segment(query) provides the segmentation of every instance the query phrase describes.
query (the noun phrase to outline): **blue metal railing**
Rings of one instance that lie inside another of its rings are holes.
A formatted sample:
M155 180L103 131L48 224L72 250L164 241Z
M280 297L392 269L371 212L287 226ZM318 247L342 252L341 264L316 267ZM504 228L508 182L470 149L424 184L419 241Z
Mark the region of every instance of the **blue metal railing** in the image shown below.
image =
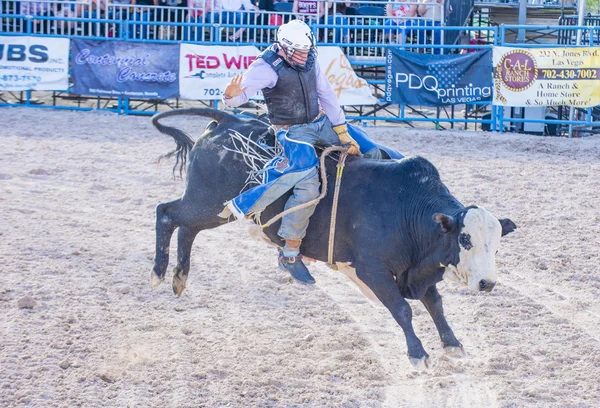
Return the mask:
M412 26L410 31L427 33L428 41L421 43L402 40L391 44L386 37L384 22L388 17L353 16L352 23L340 25L335 22L311 22L311 27L321 39L321 45L341 46L357 72L369 72L364 78L379 94L384 83L385 53L388 46L400 46L409 51L427 53L437 50L444 53L471 50L489 49L494 45L507 45L527 48L554 47L565 47L557 44L517 44L505 42L507 31L548 29L579 30L589 39L589 46L595 46L600 27L556 26L523 26L509 25L497 27L462 27ZM158 35L159 27L174 27L180 35L193 30L201 41L189 41L210 45L255 45L261 49L273 43L277 25L263 24L270 21L271 16L283 16L282 12L262 12L253 14L253 24L216 23L213 17L208 21L195 19L184 21L134 21L122 18L90 18L91 13L86 17L29 16L11 13L1 13L0 35L28 35L95 39L102 40L169 43L182 40L176 36L162 38ZM379 105L368 108L351 108L347 115L348 119L362 122L369 121L433 123L438 127L445 123L450 125L461 124L466 128L470 125L483 125L493 130L504 131L523 123L540 123L564 127L570 125L581 127L595 128L600 127L594 108L576 110L583 118L571 121L559 118L532 119L509 117L503 107L481 102L464 106L464 117L447 114L448 110L454 111L454 107L425 109L435 111L435 116L424 114L421 107L388 105L381 99ZM468 31L492 40L487 44L454 45L450 44L433 44L430 37L436 32ZM112 107L102 107L98 97L95 109L101 108L128 113L141 113L130 108L131 99L126 98L114 98L116 105ZM329 41L332 32L346 29L353 41ZM24 106L54 107L72 109L73 107L38 105L32 104L32 91L27 91L21 101ZM51 28L67 24L83 29L65 34ZM236 42L230 39L228 34L243 27L247 30ZM357 18L376 20L377 24L361 24ZM134 30L144 31L145 27L146 37L134 36ZM183 20L186 9L181 9L178 19ZM163 9L172 9L154 7L156 15ZM113 37L109 36L108 28L113 28ZM132 13L132 7L127 7L127 13ZM154 110L142 113L153 114ZM38 27L44 27L41 33Z

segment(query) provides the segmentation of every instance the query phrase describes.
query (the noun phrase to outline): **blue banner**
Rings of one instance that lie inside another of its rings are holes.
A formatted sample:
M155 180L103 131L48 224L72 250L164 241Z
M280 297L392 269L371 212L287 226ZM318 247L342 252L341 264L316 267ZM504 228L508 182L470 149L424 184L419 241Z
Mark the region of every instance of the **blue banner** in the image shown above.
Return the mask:
M102 41L73 39L71 54L73 87L71 91L77 94L133 98L163 99L179 97L179 82L178 77L179 65L179 44L164 44L140 43L121 41Z
M446 55L424 54L389 48L387 53L386 62L386 101L392 103L425 106L439 106L470 103L492 100L493 92L492 69L492 54L491 50L455 55Z

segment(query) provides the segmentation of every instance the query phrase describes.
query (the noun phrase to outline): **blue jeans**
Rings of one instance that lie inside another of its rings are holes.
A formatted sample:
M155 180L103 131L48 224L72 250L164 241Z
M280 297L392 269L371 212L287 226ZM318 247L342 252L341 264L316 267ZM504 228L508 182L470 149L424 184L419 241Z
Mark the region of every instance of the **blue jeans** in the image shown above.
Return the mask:
M324 115L316 121L308 124L295 125L286 130L278 131L277 138L286 151L293 151L294 144L308 144L312 146L316 143L327 145L340 145L339 137L332 128L332 124L327 117ZM296 240L304 238L309 222L310 216L315 212L315 205L293 212L283 217L278 234L281 238ZM294 185L293 194L285 204L285 210L308 202L318 197L320 193L320 183L317 168L315 166L308 175ZM287 155L289 165L293 167L294 161L304 159L293 155Z
M424 45L431 42L435 45L441 45L441 30L431 30L427 29L425 30L414 30L412 33L417 35L417 43L420 45ZM440 23L436 21L437 22L427 21L416 21L418 22L413 22L412 26L427 27L440 27ZM440 48L434 48L432 51L433 54L440 54L441 50ZM431 40L433 41L428 41L427 35L431 31Z

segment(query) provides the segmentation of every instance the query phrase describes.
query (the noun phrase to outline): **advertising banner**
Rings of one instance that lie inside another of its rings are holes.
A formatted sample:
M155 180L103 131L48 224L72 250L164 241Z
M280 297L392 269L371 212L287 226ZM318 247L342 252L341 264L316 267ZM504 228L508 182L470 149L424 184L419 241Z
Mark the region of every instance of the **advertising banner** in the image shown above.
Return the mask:
M0 36L0 90L11 91L42 90L55 90L59 91L68 89L69 39L65 38L47 37L12 36Z
M386 93L385 98L387 102L410 105L429 106L439 106L488 101L492 100L491 50L487 50L457 55L446 55L422 54L390 48L387 53L386 60Z
M343 52L340 47L318 47L318 61L321 69L332 86L342 106L347 105L370 105L378 103L378 99L373 95L366 80L358 77L351 66L349 61Z
M180 91L180 97L184 99L197 100L217 100L221 99L226 85L235 75L244 73L260 53L256 46L223 46L201 45L183 43L180 50L179 61Z
M164 99L177 97L179 93L178 68L179 44L168 44L138 43L123 41L102 41L76 39L72 41L72 66L73 92L78 94L133 98Z
M510 47L493 47L494 89L494 104L506 106L551 106L564 105L578 107L593 107L600 104L600 48L532 48L522 49Z

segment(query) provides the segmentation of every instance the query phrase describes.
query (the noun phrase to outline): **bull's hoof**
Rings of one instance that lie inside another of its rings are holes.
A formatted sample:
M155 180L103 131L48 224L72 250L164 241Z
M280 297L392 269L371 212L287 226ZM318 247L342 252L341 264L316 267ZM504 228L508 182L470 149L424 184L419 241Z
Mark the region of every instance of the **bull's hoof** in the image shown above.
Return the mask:
M417 358L413 357L409 357L409 359L414 368L418 371L425 371L429 369L429 365L430 365L428 357Z
M444 347L445 354L450 357L456 358L460 358L465 356L466 354L462 345L460 347L450 346Z
M180 296L182 293L184 291L187 279L187 275L183 273L182 269L175 267L174 272L172 284L173 291L175 295Z
M165 279L164 275L161 277L158 276L154 270L151 272L150 279L151 286L153 289L155 288L161 284L164 280Z

